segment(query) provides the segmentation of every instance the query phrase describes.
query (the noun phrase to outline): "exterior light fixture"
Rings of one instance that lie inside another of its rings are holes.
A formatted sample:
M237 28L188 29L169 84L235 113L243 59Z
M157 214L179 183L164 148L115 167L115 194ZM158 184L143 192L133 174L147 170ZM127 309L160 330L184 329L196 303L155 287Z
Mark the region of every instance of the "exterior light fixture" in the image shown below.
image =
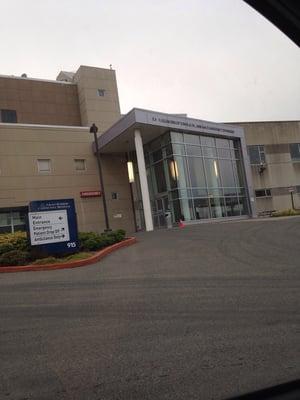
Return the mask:
M127 161L127 167L128 173L129 183L133 183L134 181L134 174L133 165L132 161Z
M258 170L258 171L261 176L266 169L266 165L264 163L260 163Z
M128 160L130 160L129 152L125 154L127 163L128 176L129 182L130 194L132 207L133 217L135 229L136 233L138 230L136 215L135 204L133 192L134 175L133 162Z
M216 177L218 177L218 169L216 160L213 161L213 162L215 174Z
M171 160L170 165L170 171L173 179L176 180L178 179L178 168L176 160Z

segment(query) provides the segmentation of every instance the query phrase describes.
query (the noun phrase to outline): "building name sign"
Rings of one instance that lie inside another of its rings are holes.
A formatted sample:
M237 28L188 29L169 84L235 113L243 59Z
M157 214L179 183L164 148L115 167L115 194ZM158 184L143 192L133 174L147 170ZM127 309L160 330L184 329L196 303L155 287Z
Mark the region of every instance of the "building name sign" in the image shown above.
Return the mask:
M70 208L70 204L69 200L59 200L55 201L51 200L47 201L35 201L30 205L31 209L32 212L34 207L36 210L37 211L47 211L61 209L68 209Z
M211 131L227 133L234 134L234 130L230 129L223 128L213 125L208 125L204 123L196 123L188 121L183 121L166 118L156 117L152 117L152 121L154 122L158 122L183 127L200 129L207 130L211 130Z
M80 197L82 198L95 197L101 197L102 194L101 191L81 191L80 193Z
M32 212L28 213L29 219L30 237L32 246L52 243L56 243L68 241L70 240L67 214L67 210L58 210L60 211L36 212Z

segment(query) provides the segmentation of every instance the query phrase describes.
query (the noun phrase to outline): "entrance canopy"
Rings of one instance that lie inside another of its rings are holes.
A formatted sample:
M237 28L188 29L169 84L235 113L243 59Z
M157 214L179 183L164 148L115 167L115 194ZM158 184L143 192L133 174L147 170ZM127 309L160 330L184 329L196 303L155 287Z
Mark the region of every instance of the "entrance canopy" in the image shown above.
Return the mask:
M99 151L103 154L135 152L136 158L145 225L147 231L153 230L153 223L158 216L153 212L156 202L161 214L170 215L174 224L183 219L184 221L249 214L253 213L253 206L249 204L249 193L253 197L250 169L248 161L243 129L239 127L191 118L181 115L169 114L135 108L124 116L98 138ZM168 145L163 144L164 139L168 141ZM159 148L150 149L153 145ZM127 163L132 165L132 160Z
M136 129L141 130L143 141L143 145L147 143L169 131L184 131L188 133L200 133L210 135L232 138L243 138L244 134L242 128L230 125L217 123L176 115L135 108L124 116L98 138L99 148L101 153L117 153L135 150L134 133Z

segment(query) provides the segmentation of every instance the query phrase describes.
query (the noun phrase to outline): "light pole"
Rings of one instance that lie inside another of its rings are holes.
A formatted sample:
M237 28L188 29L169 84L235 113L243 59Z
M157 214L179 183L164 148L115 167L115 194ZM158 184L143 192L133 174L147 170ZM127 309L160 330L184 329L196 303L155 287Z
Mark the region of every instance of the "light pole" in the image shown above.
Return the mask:
M105 219L105 223L106 227L105 231L110 231L109 221L108 217L106 200L105 193L103 177L102 171L101 160L99 150L97 134L98 130L98 127L97 127L94 122L90 128L90 133L94 133L94 141L95 145L97 162L100 181L100 184L102 192L103 206Z

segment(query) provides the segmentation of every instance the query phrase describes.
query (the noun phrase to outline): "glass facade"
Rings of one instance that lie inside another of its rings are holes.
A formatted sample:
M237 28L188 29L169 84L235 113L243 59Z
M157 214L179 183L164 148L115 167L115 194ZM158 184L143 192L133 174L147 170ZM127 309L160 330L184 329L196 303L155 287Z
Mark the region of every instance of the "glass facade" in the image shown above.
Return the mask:
M180 220L188 221L206 219L238 216L248 214L248 201L246 195L244 174L239 145L239 141L200 135L171 132L156 139L144 147L149 188L154 222L154 226L161 227L165 225L164 218L167 212L171 212L172 222L176 223Z

